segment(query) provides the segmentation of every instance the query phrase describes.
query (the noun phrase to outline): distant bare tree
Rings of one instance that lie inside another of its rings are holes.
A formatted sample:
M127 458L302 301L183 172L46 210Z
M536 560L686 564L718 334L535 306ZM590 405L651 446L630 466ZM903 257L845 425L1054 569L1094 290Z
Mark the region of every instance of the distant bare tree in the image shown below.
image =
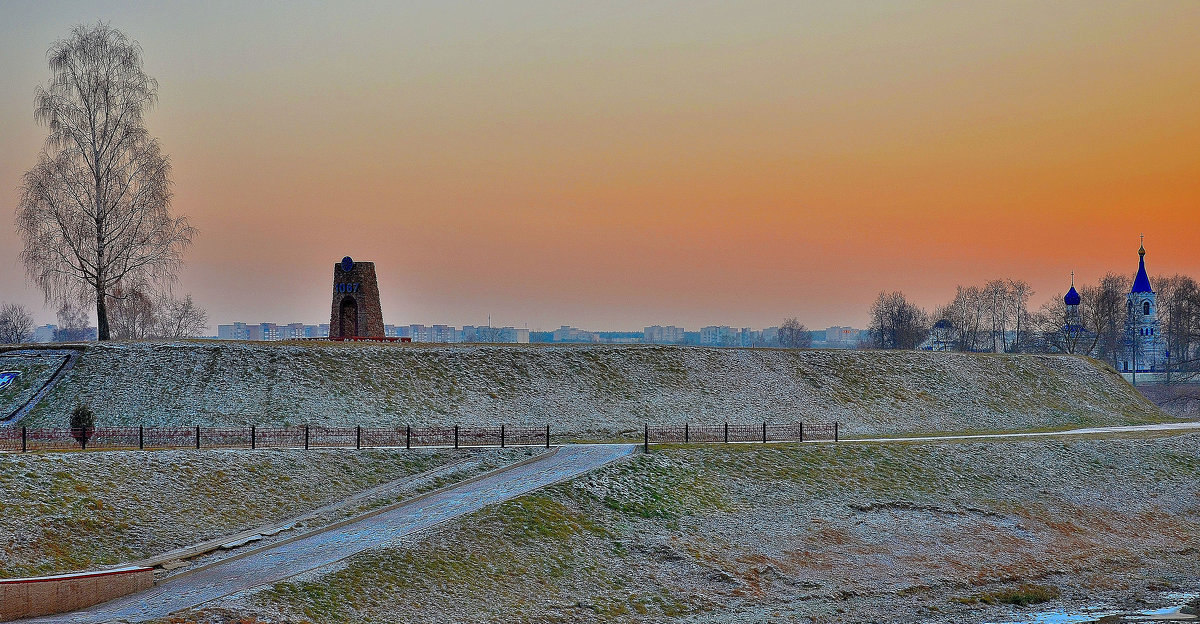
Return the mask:
M188 294L183 299L165 298L160 302L158 310L158 319L155 337L166 338L188 338L202 335L208 328L208 313L193 302L192 296Z
M48 52L51 79L36 92L35 117L51 130L36 165L24 175L16 222L24 243L21 258L31 279L42 289L48 302L94 301L100 340L110 339L106 295L120 283L171 283L182 261L182 252L196 234L185 218L172 216L168 209L171 197L170 161L144 126L144 114L157 100L157 82L143 72L141 47L104 23L73 28L69 37L54 44Z
M1056 296L1041 306L1037 312L1031 315L1029 323L1032 333L1038 335L1038 345L1031 349L1054 353L1085 354L1085 349L1094 345L1094 337L1087 328L1084 310L1080 310L1078 317L1071 317L1062 295Z
M987 300L980 288L975 286L965 287L957 286L955 298L949 303L936 309L934 317L946 323L941 327L942 339L949 348L960 351L976 351L985 350L982 332L986 316Z
M1109 273L1102 278L1097 286L1084 286L1080 292L1082 301L1081 305L1086 327L1094 333L1092 344L1078 352L1088 354L1094 353L1117 368L1120 355L1124 352L1126 309L1126 296L1131 287L1131 277Z
M929 335L930 327L927 313L907 300L903 293L898 291L890 293L881 292L872 307L870 332L876 347L884 349L916 349Z
M1167 377L1170 382L1185 382L1193 380L1200 372L1200 285L1190 276L1174 275L1153 281L1158 295L1158 305L1160 325L1167 350L1170 355Z
M1006 348L1010 352L1020 352L1024 350L1027 334L1031 331L1032 315L1029 309L1029 301L1034 292L1031 286L1023 280L1009 280L1007 282L1007 292L1010 302L1013 321L1013 332L1012 339Z
M86 308L81 304L72 300L68 300L61 303L57 312L57 329L54 335L55 342L70 342L86 340L88 336L88 317Z
M812 343L811 337L805 325L801 323L794 317L785 320L779 329L779 342L781 347L788 348L810 348Z
M24 306L14 303L6 303L0 309L0 343L11 344L28 342L32 339L34 323L33 318Z
M116 339L135 340L153 337L158 323L155 298L138 288L119 285L109 295L108 310L109 314L111 337Z

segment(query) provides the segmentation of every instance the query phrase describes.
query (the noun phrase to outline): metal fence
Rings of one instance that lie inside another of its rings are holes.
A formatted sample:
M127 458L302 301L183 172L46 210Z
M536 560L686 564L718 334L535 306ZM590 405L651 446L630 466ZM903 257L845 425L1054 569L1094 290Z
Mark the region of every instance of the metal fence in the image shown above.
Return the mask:
M465 426L325 427L301 425L288 427L95 427L87 431L57 428L0 427L0 452L21 452L51 450L211 449L326 448L377 448L551 446L551 426ZM652 443L736 443L801 442L823 440L838 441L838 423L764 423L738 423L665 425L644 425L643 443L647 447Z
M646 447L652 443L738 443L799 442L825 440L839 441L839 423L772 423L766 422L750 424L725 422L720 424L645 425L643 441Z
M0 427L0 452L22 452L46 450L87 450L255 448L374 448L550 446L551 434L550 427L508 426L454 426L348 427L319 427L315 426L218 428L212 427L94 427L87 431L65 428Z

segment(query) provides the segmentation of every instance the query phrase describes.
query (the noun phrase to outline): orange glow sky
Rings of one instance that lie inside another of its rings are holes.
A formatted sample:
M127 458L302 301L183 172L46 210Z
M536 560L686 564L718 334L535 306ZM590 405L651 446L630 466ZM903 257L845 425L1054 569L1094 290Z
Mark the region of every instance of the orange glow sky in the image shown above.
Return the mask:
M177 210L201 230L177 290L194 293L213 321L327 322L332 265L344 255L377 263L386 322L515 325L633 330L648 324L770 326L793 314L810 327L866 324L868 306L881 289L901 289L929 310L951 298L956 286L1007 276L1031 282L1037 304L1066 288L1069 270L1090 283L1107 271L1135 272L1138 234L1145 232L1151 275L1200 272L1200 2L1067 3L526 2L321 5L14 3L0 5L0 201L11 225L21 173L33 164L46 131L32 117L34 87L48 77L44 51L75 23L107 20L143 45L147 71L160 82L160 103L148 123L173 159ZM0 230L0 300L30 304L41 322L54 322L18 264L19 240L10 226Z

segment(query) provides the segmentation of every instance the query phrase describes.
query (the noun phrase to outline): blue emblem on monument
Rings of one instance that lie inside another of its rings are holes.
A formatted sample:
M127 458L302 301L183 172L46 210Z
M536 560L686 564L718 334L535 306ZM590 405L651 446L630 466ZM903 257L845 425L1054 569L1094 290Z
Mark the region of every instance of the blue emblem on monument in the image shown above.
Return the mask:
M0 390L6 387L9 385L19 377L21 373L16 371L7 371L3 372L0 372Z
M341 267L344 272L350 272L354 267L354 262L351 257L347 256L341 260Z

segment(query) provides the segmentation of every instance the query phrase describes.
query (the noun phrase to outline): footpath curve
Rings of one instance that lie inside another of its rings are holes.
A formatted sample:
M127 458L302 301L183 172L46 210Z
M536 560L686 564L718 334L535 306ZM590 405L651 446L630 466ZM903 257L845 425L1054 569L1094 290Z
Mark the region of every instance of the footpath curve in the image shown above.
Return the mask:
M610 445L569 445L542 459L442 491L352 523L224 560L214 565L168 579L152 589L79 611L21 621L26 623L49 624L111 622L134 622L163 617L230 595L249 590L336 563L365 550L398 540L414 533L558 482L577 476L634 453L638 446L630 444Z
M1200 429L1200 421L1178 422L1117 426L1093 427L1054 431L1020 432L980 434L931 435L927 436L858 438L841 438L839 442L850 443L905 442L945 441L962 440L978 440L1037 437L1057 437L1079 435L1106 435L1126 433L1183 431Z

